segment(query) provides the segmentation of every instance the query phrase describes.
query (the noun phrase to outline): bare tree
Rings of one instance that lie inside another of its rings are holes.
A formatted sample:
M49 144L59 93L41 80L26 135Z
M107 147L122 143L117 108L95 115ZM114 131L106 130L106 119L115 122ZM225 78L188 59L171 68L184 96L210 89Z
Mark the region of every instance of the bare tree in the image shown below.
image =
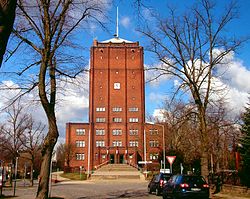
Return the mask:
M33 173L36 156L38 156L38 153L41 153L43 138L44 140L44 133L45 125L43 125L40 121L39 123L35 122L33 118L30 116L26 122L27 127L27 131L22 135L22 139L21 140L23 144L24 150L23 148L25 156L24 157L30 161L30 171L31 169L30 176L30 185L33 186Z
M12 31L13 26L15 18L15 13L17 0L0 0L0 68L2 63L9 37Z
M149 50L157 55L162 64L160 67L153 67L149 70L157 70L158 74L155 78L165 75L170 75L178 79L179 85L177 92L181 91L188 92L192 98L193 103L196 107L197 116L199 124L199 138L202 145L201 152L201 156L202 175L208 176L208 139L209 137L207 129L207 109L210 102L211 104L211 94L220 91L214 85L214 77L221 74L216 74L216 67L221 64L226 64L226 56L237 49L241 45L244 39L230 38L225 34L225 28L237 16L236 4L232 3L228 4L223 13L214 15L216 7L212 1L208 0L200 0L198 4L188 11L188 13L181 16L176 15L178 12L173 9L169 9L170 14L167 19L156 17L157 27L141 30L142 34L146 36L151 40L151 44Z
M28 115L23 112L24 108L21 106L20 101L15 102L17 103L12 104L12 106L7 109L6 112L6 121L4 125L2 125L1 132L1 133L4 137L4 139L2 145L3 149L8 155L13 165L15 165L15 159L19 157L21 152L23 151L23 145L21 140L23 135L27 129L26 122L27 118L28 120Z
M99 19L104 18L105 2L82 0L41 0L35 1L19 0L18 3L16 26L14 29L14 33L22 45L26 44L25 49L31 50L29 52L32 56L29 63L21 68L15 73L19 76L25 77L28 71L32 72L34 76L28 75L27 84L22 84L21 91L16 97L19 97L37 88L40 101L47 117L48 125L48 132L44 140L42 147L42 162L36 199L41 199L48 198L48 191L50 168L50 164L53 150L58 138L59 134L56 121L55 108L57 101L58 81L65 82L71 81L70 79L75 77L86 69L82 66L88 62L83 63L82 58L76 51L80 43L73 43L76 39L73 34L76 28L82 24L89 28L89 23L98 23L102 25Z
M69 172L70 167L70 163L73 158L75 154L75 145L71 143L72 144L60 144L57 148L56 152L57 160L57 164L59 168L64 169L65 172Z

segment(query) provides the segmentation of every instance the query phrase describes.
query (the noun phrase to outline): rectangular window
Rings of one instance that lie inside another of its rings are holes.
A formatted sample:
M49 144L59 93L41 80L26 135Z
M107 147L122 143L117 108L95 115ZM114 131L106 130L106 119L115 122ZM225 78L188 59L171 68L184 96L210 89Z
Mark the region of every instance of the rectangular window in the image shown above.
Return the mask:
M158 129L150 129L149 131L150 135L158 135Z
M129 146L132 147L138 147L138 141L129 141Z
M79 140L81 141L76 141L76 147L85 147L85 141Z
M104 147L105 146L105 142L103 141L96 141L96 147Z
M159 144L158 140L153 140L149 141L150 148L151 147L159 147Z
M122 122L122 118L113 118L113 122L120 123Z
M139 119L137 118L129 118L129 122L133 123L137 122L135 123L139 122Z
M112 110L114 112L121 112L122 110L122 108L120 107L113 107Z
M84 160L85 158L85 157L84 153L76 153L76 160Z
M130 135L138 135L138 129L130 129L129 132Z
M103 129L96 129L96 135L105 135L105 130Z
M76 135L85 135L85 129L76 129Z
M105 122L105 118L96 118L96 122L99 123Z
M113 141L113 145L114 147L119 146L121 147L122 145L122 141Z
M98 112L105 112L105 107L97 107L96 110Z
M129 110L129 112L138 112L139 110L139 108L137 107L130 107Z
M112 131L112 135L122 135L122 130L120 129L113 129Z

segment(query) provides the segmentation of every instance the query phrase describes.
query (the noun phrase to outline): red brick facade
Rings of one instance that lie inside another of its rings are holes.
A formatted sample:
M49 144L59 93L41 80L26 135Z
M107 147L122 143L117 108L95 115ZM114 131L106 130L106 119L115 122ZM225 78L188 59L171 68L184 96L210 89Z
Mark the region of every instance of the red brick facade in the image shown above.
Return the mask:
M91 50L90 73L90 87L89 110L89 123L67 123L66 128L66 144L71 143L74 148L75 155L70 162L70 167L75 167L84 166L85 169L90 170L101 164L106 162L113 163L127 163L136 164L141 160L151 160L158 162L156 158L162 149L162 127L149 124L145 124L145 97L144 92L145 88L144 75L143 49L138 42L131 42L117 38L104 42L99 42L95 40ZM143 145L144 141L146 141L146 146Z

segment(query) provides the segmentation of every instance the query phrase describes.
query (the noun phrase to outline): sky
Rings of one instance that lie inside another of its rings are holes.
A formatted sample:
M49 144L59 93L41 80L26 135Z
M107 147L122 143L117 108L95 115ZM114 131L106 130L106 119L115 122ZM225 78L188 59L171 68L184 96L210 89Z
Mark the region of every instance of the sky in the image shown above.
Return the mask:
M79 45L85 49L84 54L87 59L89 59L89 50L94 40L103 41L112 38L116 30L116 8L119 7L119 37L131 41L139 41L140 45L144 47L144 61L145 67L152 65L158 65L159 61L150 53L146 50L149 42L145 37L137 31L141 21L133 0L116 0L106 8L109 19L103 19L108 29L104 30L94 24L90 24L88 29L82 29L78 30ZM228 106L232 111L236 115L243 110L248 100L248 94L250 91L250 42L243 45L236 53L230 54L231 63L223 76L217 79L219 83L225 85L227 89ZM58 92L58 103L56 111L61 143L65 136L65 126L66 122L88 122L88 74L84 74L76 78L82 83L83 87L76 87L73 85L66 85L68 89L66 93ZM171 89L175 84L175 82L166 78L162 78L157 81L145 84L146 115L159 115L159 111L162 107L164 102L172 91ZM238 19L234 20L227 28L228 35L234 35L238 37L250 35L250 11L249 13L250 4L250 0L237 0L238 4L239 14ZM141 1L146 5L140 8L141 16L149 17L149 10L154 13L158 13L162 16L166 16L167 5L177 6L179 10L184 10L192 4L195 0L163 0L161 1L151 0ZM47 122L43 110L37 106L29 106L28 110L37 118L45 123ZM0 87L3 82L12 85L21 86L18 82L8 77L1 76L0 83ZM0 98L1 96L0 106L3 106L3 102L10 96L13 95L13 91L1 91ZM218 13L223 11L223 5L228 0L219 1ZM16 59L9 63L5 63L1 69L2 71L6 68L12 66ZM34 92L24 98L31 98L38 95ZM108 2L110 0L103 0Z

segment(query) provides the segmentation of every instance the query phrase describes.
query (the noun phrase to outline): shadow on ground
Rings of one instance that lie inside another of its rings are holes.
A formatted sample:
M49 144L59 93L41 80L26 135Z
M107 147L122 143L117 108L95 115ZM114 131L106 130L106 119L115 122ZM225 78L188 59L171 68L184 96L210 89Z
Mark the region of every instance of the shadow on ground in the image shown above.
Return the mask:
M114 192L110 193L106 195L92 196L87 196L76 198L79 199L101 199L99 198L106 199L111 199L128 198L139 198L144 196L148 196L148 193L145 193L145 191L131 191L127 190L129 191L121 192L122 191Z

